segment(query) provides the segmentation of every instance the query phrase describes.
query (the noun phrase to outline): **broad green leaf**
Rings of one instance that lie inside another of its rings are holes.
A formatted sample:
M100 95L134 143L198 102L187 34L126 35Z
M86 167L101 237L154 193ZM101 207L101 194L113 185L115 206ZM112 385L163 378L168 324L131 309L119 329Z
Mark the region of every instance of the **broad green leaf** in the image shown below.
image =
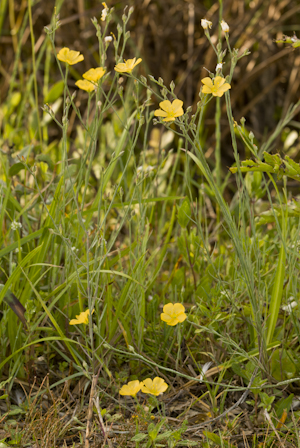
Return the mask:
M278 260L277 265L276 273L273 285L272 293L269 310L269 315L267 323L268 327L267 334L267 345L272 341L274 332L278 317L280 307L282 299L284 279L286 259L286 255L285 250L283 242L282 244Z
M222 439L216 434L206 431L204 431L203 434L205 436L212 441L217 444L217 446L229 448L233 448L236 446L227 442L226 440Z
M54 84L44 99L44 103L52 103L56 101L63 93L64 87L64 81L62 80Z
M296 373L296 366L291 356L287 350L283 349L278 349L273 352L270 362L271 366L271 373L274 378L278 381L282 381L293 378Z
M131 440L131 441L135 442L139 442L145 439L146 437L147 439L147 434L145 434L139 433L135 435Z
M36 159L37 161L47 163L47 166L48 164L50 170L53 171L54 167L54 165L53 161L52 161L50 156L46 154L40 154L36 156Z
M188 198L186 198L181 205L181 206L178 207L178 221L180 225L182 228L186 228L191 218L191 210L190 203Z
M9 176L11 176L11 177L18 174L20 171L25 169L26 168L24 164L20 162L19 162L12 165L9 170Z

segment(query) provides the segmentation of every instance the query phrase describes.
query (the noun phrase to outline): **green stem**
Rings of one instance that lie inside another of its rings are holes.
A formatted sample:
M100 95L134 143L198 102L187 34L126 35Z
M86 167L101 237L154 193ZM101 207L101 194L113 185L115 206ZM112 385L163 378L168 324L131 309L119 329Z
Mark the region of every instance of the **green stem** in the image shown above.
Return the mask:
M31 39L32 57L33 74L34 80L34 86L35 98L36 110L38 126L40 144L41 148L40 147L41 151L43 147L43 143L41 125L39 113L38 97L37 80L36 72L35 53L35 43L33 27L32 16L31 4L31 0L28 0L28 4L29 20Z

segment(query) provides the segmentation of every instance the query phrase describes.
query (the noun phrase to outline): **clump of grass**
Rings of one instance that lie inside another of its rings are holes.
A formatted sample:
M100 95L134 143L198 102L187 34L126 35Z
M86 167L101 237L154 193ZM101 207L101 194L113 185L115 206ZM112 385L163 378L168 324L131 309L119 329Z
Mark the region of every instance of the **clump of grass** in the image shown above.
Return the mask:
M128 443L148 447L164 442L169 446L198 444L184 438L184 432L198 433L204 445L234 446L234 440L241 437L241 416L243 411L253 426L252 443L294 442L296 436L294 391L297 387L299 326L297 322L299 209L297 202L290 199L289 180L300 181L300 167L291 157L271 153L272 143L294 116L300 104L292 106L268 140L260 146L241 119L240 124L233 119L230 94L234 91L233 76L236 67L250 52L231 48L228 25L220 20L220 34L216 45L210 34L211 21L203 20L204 33L215 57L216 69L203 79L195 111L177 96L175 83L166 84L161 77L137 75L145 69L138 53L123 59L130 35L127 30L134 9L126 9L110 40L107 32L113 24L114 10L103 3L101 20L92 19L98 41L97 65L84 72L81 79L75 67L85 59L82 54L67 47L57 48L55 36L61 24L56 13L47 28L47 57L55 62L62 79L49 90L42 111L38 107L37 76L41 53L35 58L31 8L28 12L32 38L33 77L28 83L28 96L32 104L26 137L12 128L8 112L14 112L16 124L24 118L24 102L17 92L9 92L4 108L5 139L14 143L14 154L1 152L1 271L0 372L7 420L14 414L11 401L14 384L21 380L27 396L27 434L20 432L26 443L33 439L46 447L60 442L72 432L87 448L95 431L95 417L99 423L99 439L109 444L109 430L116 429L116 422L138 413L134 434L130 423ZM221 138L222 103L225 105L235 162L226 177L222 177ZM203 122L208 105L215 108L215 166L208 160L203 143ZM189 404L172 417L170 403L181 395L187 393ZM229 203L225 196L231 174L235 176L236 192ZM204 412L204 422L192 424L190 414L200 407ZM251 159L240 161L237 136L242 140ZM51 394L52 406L45 409L40 405L42 397ZM124 400L119 396L139 394L144 402ZM61 138L51 141L48 131L55 126ZM72 413L75 395L80 397L80 411ZM29 387L37 376L41 384L34 393ZM70 428L65 419L72 414L75 426ZM222 74L225 61L230 67L228 76ZM109 64L108 50L114 53L114 64ZM263 432L263 438L256 437L259 427ZM49 373L46 385L40 378ZM68 395L70 405L61 403Z

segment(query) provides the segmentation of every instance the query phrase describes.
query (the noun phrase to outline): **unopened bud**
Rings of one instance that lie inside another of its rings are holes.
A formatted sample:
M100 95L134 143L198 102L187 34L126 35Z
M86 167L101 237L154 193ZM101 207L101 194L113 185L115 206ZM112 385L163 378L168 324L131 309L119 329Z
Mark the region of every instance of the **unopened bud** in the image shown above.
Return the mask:
M229 33L229 26L223 19L220 24L221 24L221 27L222 29L225 33Z

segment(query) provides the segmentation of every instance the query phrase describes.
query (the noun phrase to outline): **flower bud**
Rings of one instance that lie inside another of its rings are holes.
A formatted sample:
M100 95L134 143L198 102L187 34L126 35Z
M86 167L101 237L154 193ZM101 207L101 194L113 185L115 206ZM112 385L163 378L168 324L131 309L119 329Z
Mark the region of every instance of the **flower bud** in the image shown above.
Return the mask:
M229 33L229 26L223 19L220 24L221 24L221 27L222 29L225 33Z
M209 27L211 30L212 26L212 22L209 21L205 19L201 19L201 25L204 30L207 30Z

